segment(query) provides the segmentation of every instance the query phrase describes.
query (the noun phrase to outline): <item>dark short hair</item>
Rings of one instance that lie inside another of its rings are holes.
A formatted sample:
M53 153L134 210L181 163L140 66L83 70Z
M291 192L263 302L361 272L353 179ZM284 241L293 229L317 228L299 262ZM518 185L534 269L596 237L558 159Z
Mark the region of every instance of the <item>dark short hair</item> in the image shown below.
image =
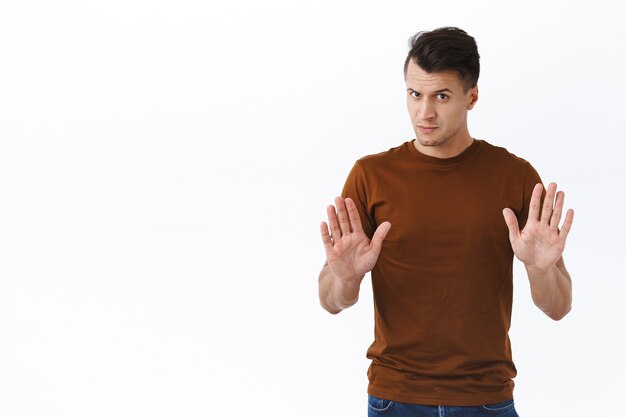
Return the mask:
M408 65L411 60L422 69L429 73L448 70L455 71L459 74L464 83L465 93L471 88L477 84L480 68L479 56L475 39L460 28L454 27L442 27L431 31L421 31L412 36L409 40L410 50L406 58L404 66L404 75L406 79Z

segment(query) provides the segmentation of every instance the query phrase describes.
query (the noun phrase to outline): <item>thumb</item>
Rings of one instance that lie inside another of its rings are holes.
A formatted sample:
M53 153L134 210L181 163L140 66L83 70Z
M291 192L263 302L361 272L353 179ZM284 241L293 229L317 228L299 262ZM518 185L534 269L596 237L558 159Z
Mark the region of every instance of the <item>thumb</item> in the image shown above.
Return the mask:
M387 221L380 224L376 230L372 238L371 245L374 250L378 253L381 250L382 244L385 238L391 227L391 223Z
M504 208L502 214L503 212L504 219L509 231L509 238L512 244L518 238L520 233L519 229L519 225L516 217L513 211L509 208Z

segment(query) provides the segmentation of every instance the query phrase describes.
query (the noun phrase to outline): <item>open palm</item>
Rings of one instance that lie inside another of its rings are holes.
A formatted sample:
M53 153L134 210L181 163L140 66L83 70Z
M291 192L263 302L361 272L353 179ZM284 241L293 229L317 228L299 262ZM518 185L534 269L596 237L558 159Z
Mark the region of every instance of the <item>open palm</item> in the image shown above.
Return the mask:
M509 237L512 248L517 258L527 266L538 270L545 271L554 265L560 258L564 250L567 236L571 228L574 212L570 208L567 212L562 227L558 227L560 222L564 203L564 195L562 191L556 192L557 187L555 183L549 184L542 208L541 205L541 198L543 191L543 186L539 182L533 190L530 203L528 219L524 228L520 231L516 216L510 208L504 208L503 213L509 232Z
M385 237L391 226L390 222L383 222L376 230L371 240L367 236L363 230L358 212L354 203L350 198L336 197L335 202L337 208L328 205L327 211L330 227L330 234L326 222L321 223L321 233L326 253L327 262L333 274L345 281L354 279L360 280L364 274L372 270L376 263Z

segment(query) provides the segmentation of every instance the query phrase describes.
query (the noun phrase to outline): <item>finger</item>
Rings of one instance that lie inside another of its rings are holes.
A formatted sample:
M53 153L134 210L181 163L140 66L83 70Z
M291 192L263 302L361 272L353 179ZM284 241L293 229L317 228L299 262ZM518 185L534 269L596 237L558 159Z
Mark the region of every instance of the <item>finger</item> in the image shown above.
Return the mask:
M327 206L327 212L329 223L331 236L332 236L334 240L341 238L342 234L339 225L337 216L334 205Z
M514 213L510 208L504 208L502 214L503 212L504 219L509 231L509 238L511 243L515 242L519 237L520 233L519 228L519 224L517 218Z
M346 198L345 201L347 211L349 219L353 232L359 232L363 231L363 230L358 211L354 202L351 198Z
M543 203L543 207L541 215L541 222L547 225L549 224L553 211L555 197L557 186L556 184L552 182L548 186L546 193Z
M550 229L557 231L561 219L564 202L564 192L560 191L556 195L556 201L555 205L554 210L550 219Z
M391 222L385 221L379 225L374 234L371 241L371 246L375 253L378 255L382 247L382 244L389 231L391 227Z
M535 220L533 221L538 221L539 219L540 210L541 198L543 190L543 184L539 183L535 185L532 193L531 198L529 205L529 210L528 221Z
M342 235L349 234L351 231L349 219L344 200L342 197L335 197L335 204L337 208L337 214L339 221L339 225L341 229Z
M328 226L325 222L321 222L320 228L322 239L326 252L332 251L333 247L333 243L331 239L329 231Z
M564 243L569 233L570 232L573 221L574 215L574 211L571 209L569 209L566 214L564 222L560 232L560 236L563 240Z

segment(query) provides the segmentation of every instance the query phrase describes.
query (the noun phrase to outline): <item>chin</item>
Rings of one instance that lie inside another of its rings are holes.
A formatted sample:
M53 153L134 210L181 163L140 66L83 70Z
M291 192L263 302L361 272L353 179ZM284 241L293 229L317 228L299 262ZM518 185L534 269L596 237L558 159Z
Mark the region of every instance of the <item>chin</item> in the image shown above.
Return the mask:
M440 140L439 142L438 138L425 138L418 136L417 135L417 139L420 145L425 146L436 146L440 144Z

